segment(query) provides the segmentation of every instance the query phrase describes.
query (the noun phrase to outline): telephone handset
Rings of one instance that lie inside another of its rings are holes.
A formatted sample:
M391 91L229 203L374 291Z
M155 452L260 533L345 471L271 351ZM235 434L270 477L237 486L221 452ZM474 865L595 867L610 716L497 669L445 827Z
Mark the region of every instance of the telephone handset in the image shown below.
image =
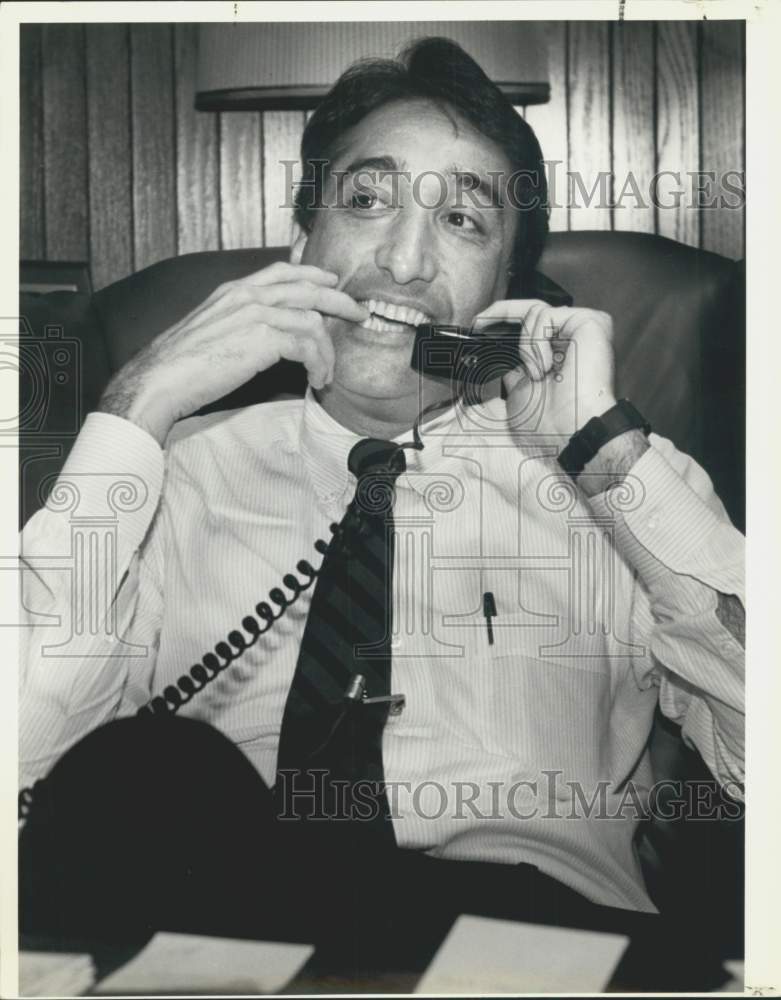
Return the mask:
M411 362L412 368L421 373L434 378L478 385L492 380L520 366L519 329L517 324L497 323L478 333L469 327L445 324L422 324L417 326Z
M502 376L522 365L519 347L520 330L518 322L497 322L479 329L457 325L429 323L417 326L410 367L421 373L439 379L460 382L467 390ZM550 279L536 272L531 287L523 297L540 299L552 306L572 306L572 296ZM470 400L474 394L467 391Z

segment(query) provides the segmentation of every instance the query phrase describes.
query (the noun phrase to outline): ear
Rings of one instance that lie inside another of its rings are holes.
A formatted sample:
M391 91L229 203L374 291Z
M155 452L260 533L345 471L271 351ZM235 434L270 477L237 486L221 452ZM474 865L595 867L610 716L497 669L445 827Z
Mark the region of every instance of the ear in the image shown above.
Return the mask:
M294 220L292 232L292 241L290 251L289 262L293 264L300 264L304 250L308 237L308 233Z

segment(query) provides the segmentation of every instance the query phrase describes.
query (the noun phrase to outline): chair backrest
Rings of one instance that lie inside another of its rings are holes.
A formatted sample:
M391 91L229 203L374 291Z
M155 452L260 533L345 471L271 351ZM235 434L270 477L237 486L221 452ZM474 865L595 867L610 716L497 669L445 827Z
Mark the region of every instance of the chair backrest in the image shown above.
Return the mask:
M654 429L700 462L708 471L735 524L743 530L745 523L745 272L743 264L654 235L604 232L572 232L552 235L539 269L572 293L576 304L607 311L614 319L618 390L646 414Z
M569 232L551 234L539 270L568 291L579 305L605 310L614 317L618 391L632 399L658 432L705 465L736 524L743 526L743 481L744 345L741 270L733 261L653 235L612 232ZM140 347L192 310L219 284L249 274L287 256L287 247L193 253L160 262L88 296L69 296L59 293L25 301L23 308L38 339L45 324L61 325L64 337L80 342L79 401L82 416L96 405L103 385ZM304 392L304 374L300 365L283 363L212 407L241 406L280 392ZM63 457L39 455L24 485L23 502L27 516L40 504L40 476L50 478ZM38 428L34 443L40 452L41 441L74 423L62 392L49 408L43 432ZM66 452L73 435L70 429L64 447Z

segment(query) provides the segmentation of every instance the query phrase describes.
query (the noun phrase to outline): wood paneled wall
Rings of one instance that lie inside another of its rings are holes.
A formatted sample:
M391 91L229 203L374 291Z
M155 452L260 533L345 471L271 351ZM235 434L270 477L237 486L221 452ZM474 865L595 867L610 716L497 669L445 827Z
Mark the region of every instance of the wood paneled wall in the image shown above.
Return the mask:
M198 26L191 24L30 24L21 26L21 256L28 259L89 260L95 289L168 256L207 249L286 244L290 233L290 212L284 206L287 173L281 161L296 159L306 116L303 112L205 113L193 110ZM676 198L676 190L692 186L687 172L744 170L744 37L742 23L709 22L552 22L547 25L552 92L551 103L520 110L536 130L547 160L555 162L556 205L552 210L552 229L611 229L655 232L736 258L743 255L743 212L739 209L694 207L691 192ZM608 207L586 206L582 192L607 184ZM658 184L660 208L648 198L653 176L662 170L681 175L683 184L668 174ZM567 173L581 177L575 204L568 204ZM630 170L645 204L626 185ZM725 191L731 204L741 199Z
M561 164L555 170L559 205L551 210L551 229L608 229L653 232L737 259L744 254L744 215L741 195L730 188L742 188L745 159L744 126L744 25L740 22L680 21L676 22L562 22L547 24L552 100L548 105L528 107L526 117L537 133L546 159ZM584 191L591 192L601 173L610 189L611 209L585 204L584 197L567 198L566 172L581 176ZM715 201L716 207L697 207L696 174L715 173L715 180L702 176L702 205Z

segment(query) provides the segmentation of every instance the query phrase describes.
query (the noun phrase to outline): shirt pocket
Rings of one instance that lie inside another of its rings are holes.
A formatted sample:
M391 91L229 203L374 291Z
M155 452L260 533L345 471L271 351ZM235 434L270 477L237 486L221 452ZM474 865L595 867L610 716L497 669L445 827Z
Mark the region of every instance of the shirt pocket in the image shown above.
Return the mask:
M504 614L502 622L494 621L494 644L489 644L486 626L461 630L464 655L453 659L438 698L452 721L452 737L487 754L513 760L513 770L519 777L537 779L546 771L557 771L584 781L596 779L601 769L600 759L607 744L611 707L611 673L604 657L541 655L547 643L556 643L556 630L530 626L527 614Z

